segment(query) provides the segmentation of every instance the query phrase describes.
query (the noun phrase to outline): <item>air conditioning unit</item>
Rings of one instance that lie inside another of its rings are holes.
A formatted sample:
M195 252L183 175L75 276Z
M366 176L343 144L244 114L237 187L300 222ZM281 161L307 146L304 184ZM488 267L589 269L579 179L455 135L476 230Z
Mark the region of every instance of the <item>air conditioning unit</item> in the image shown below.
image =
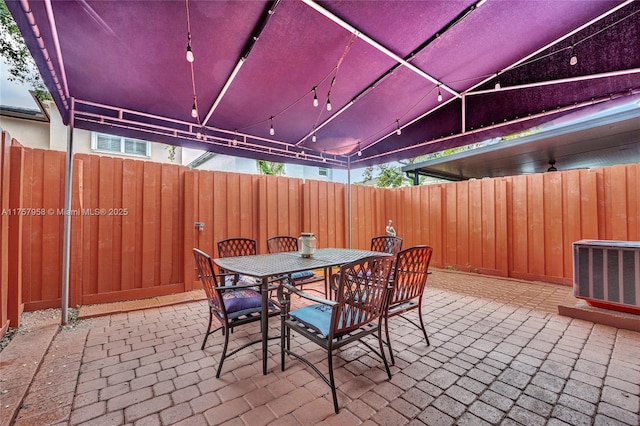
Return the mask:
M585 300L589 305L637 314L640 314L640 242L603 240L582 240L573 243L573 258L574 296Z

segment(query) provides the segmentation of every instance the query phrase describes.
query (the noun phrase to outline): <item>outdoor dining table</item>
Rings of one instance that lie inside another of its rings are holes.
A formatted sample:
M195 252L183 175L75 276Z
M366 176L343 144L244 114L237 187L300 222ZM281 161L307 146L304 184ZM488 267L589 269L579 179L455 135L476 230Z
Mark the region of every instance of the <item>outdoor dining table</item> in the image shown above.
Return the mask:
M338 266L370 256L384 255L386 253L365 250L338 248L325 248L316 250L312 257L308 258L302 257L299 252L288 252L219 258L214 259L214 263L226 272L231 272L253 277L260 281L260 286L262 301L262 316L261 320L262 340L262 353L263 375L267 373L268 312L269 279L275 276L288 275L295 272L317 269L327 269Z

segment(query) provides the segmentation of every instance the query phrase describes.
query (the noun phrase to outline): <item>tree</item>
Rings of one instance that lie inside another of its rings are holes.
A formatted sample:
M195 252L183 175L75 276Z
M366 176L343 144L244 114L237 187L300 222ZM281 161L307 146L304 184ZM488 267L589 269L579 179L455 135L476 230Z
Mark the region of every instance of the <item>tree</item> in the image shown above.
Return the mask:
M378 165L374 167L370 166L366 167L363 173L362 180L358 182L355 182L356 184L371 185L378 187L388 187L386 188L405 186L410 184L410 180L404 175L401 169L404 166L425 160L425 156L421 156L398 162L399 164L390 163ZM421 184L425 180L424 177L420 177Z
M43 81L38 71L34 61L18 28L18 27L8 9L4 0L0 1L0 55L9 68L9 81L18 82L30 86L40 100L51 100L52 98Z
M272 162L263 160L257 160L257 167L260 174L269 175L276 175L281 176L285 174L284 165L283 163Z

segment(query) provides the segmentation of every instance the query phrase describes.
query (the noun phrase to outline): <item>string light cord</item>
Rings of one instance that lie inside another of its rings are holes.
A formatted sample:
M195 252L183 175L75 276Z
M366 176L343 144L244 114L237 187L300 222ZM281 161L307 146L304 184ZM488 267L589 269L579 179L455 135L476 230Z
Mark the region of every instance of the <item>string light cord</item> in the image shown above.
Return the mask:
M196 116L194 118L196 119L198 126L201 126L200 115L200 111L198 105L196 90L195 75L194 66L194 62L188 60L190 68L191 81L192 85L193 101L193 108L196 112ZM186 8L187 29L188 35L188 45L192 50L191 41L191 28L189 6L189 0L185 0Z

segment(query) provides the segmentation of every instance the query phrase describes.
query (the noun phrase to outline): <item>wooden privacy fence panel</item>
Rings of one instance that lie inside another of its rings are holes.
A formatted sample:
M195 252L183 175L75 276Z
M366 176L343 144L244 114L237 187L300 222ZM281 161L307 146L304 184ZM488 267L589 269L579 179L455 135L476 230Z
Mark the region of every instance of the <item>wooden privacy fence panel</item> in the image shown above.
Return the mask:
M217 257L217 241L231 237L256 238L260 252L265 254L267 237L314 232L321 247L345 247L349 245L348 223L351 210L351 245L355 248L367 249L373 236L383 234L387 221L391 218L406 247L419 244L434 246L433 266L568 284L572 279L572 242L582 239L640 240L640 165L632 165L479 180L427 186L386 189L317 181L210 171L195 171L179 166L78 153L75 157L72 193L70 295L72 305L133 299L185 291L199 286L191 251L195 246ZM11 318L19 318L23 302L27 311L60 304L64 186L64 153L12 146L3 138L0 177L3 208L43 209L46 214L1 217L0 226L2 250L0 266L0 332ZM204 222L203 230L196 229L194 222Z
M82 187L80 197L80 214L81 220L80 229L72 227L72 232L82 232L82 269L79 276L74 277L73 285L82 289L82 303L93 303L97 301L120 300L124 297L146 297L183 290L182 251L182 220L182 167L157 163L83 154L74 156L83 163L83 175L79 177Z
M597 226L598 208L598 172L585 170L526 175L506 178L512 186L509 230L510 240L510 261L509 276L526 279L570 284L572 277L572 258L571 243L581 239L601 239Z

